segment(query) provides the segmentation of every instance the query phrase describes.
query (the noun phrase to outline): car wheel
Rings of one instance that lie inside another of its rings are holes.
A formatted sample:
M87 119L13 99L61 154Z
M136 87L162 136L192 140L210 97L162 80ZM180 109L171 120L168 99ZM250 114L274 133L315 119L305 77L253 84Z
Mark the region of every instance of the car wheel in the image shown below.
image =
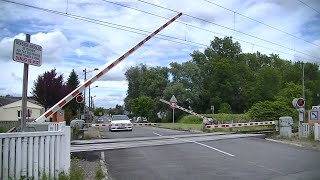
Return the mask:
M113 130L109 129L110 132L113 132Z
M132 129L131 129L128 131L132 131Z

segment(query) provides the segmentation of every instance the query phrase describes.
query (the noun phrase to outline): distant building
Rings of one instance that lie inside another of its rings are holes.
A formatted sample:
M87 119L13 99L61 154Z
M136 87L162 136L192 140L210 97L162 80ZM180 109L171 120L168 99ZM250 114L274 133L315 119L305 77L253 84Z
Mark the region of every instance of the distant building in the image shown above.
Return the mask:
M22 102L21 97L0 97L0 121L18 121L20 118L21 120L21 114ZM31 116L26 118L30 121L37 119L41 114L43 114L45 109L35 101L31 99L28 99L27 104L27 109L30 109L31 111Z

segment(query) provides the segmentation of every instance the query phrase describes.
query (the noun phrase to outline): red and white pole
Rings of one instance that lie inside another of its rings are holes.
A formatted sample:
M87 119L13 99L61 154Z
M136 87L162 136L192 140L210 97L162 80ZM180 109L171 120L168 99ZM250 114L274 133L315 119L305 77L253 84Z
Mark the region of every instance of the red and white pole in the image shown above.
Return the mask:
M105 74L120 62L130 55L136 50L158 33L165 28L170 24L180 17L183 14L180 12L179 14L174 17L166 23L152 33L129 50L108 66L107 66L101 70L94 76L89 79L83 84L77 88L57 103L38 118L35 121L40 123L45 121L48 117L49 118L56 112L80 93L86 88L101 77L101 76Z

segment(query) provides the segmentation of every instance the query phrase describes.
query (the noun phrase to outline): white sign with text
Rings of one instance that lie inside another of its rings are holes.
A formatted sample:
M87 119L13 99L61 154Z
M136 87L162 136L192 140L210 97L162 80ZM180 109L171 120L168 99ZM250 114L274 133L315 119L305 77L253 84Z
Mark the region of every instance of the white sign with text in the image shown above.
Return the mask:
M41 66L42 62L42 47L38 45L27 42L22 40L16 39L14 40L13 51L13 59L14 61L28 64L37 66Z

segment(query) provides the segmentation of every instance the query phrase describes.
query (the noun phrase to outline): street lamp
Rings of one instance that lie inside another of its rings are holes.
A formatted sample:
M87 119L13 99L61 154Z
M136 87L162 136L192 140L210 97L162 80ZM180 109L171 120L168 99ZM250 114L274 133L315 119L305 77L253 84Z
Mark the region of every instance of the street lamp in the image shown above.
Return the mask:
M91 106L94 111L93 97L96 97L96 95L92 96L91 97Z
M99 86L94 86L92 89L89 85L89 112L92 107L90 102L91 100L91 99L90 96L91 98L90 92L92 91L90 90L98 87Z
M83 71L84 73L84 84L86 81L86 74L94 71L98 70L98 68L94 68L93 70L87 71L86 67ZM84 117L86 114L86 101L85 103L86 95L86 91L84 88L84 103L83 101L84 105L84 110L83 108L84 112ZM90 95L89 98L90 100ZM90 86L89 87L90 89Z

